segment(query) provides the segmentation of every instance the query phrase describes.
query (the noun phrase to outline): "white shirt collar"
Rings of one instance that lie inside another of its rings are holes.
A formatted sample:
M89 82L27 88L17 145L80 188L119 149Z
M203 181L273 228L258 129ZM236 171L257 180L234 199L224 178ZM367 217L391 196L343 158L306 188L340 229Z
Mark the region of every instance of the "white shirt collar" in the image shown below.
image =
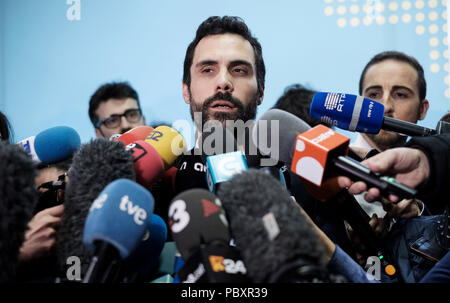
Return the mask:
M359 147L357 148L362 148L370 150L374 149L370 145L360 133L358 133L356 138L352 145L350 146Z

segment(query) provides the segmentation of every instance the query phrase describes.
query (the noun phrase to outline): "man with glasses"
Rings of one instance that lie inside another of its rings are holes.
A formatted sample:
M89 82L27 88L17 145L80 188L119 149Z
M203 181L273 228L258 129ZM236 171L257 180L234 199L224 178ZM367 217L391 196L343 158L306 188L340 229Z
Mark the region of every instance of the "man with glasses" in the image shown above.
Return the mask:
M145 117L142 115L137 92L126 82L111 83L107 83L99 87L91 97L89 104L89 117L95 129L96 136L109 139L113 134L121 134L135 127L145 125Z

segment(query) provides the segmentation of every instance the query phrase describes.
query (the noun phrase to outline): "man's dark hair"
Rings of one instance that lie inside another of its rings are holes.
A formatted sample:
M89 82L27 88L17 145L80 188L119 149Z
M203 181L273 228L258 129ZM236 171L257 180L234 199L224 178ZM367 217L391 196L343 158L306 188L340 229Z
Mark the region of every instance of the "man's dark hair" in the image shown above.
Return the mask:
M309 112L311 103L313 98L316 91L308 88L300 84L293 84L285 88L283 95L279 98L273 107L279 109L289 112L300 118L312 127L322 124L328 126L330 125L320 121L310 116Z
M72 163L72 159L73 155L68 158L55 163L48 164L44 163L38 163L37 165L37 169L39 170L45 168L56 168L57 170L66 171L66 172L69 170Z
M446 111L448 112L442 116L439 121L449 122L450 124L450 111Z
M390 59L399 61L407 63L413 67L417 72L418 77L417 84L419 95L420 101L424 100L426 96L426 84L423 67L421 65L415 58L404 53L396 51L386 51L378 54L373 57L367 64L363 70L360 78L359 85L359 94L362 95L363 83L366 73L369 67L380 62Z
M187 49L184 64L183 81L189 88L191 81L190 69L193 60L195 48L202 38L211 35L225 34L227 33L238 34L248 41L252 45L255 54L256 76L258 87L258 92L261 93L263 89L265 76L265 66L262 54L262 49L260 44L257 39L253 37L248 27L240 17L232 16L225 16L221 17L217 16L212 16L199 25L195 38L189 45Z
M134 90L128 82L113 82L104 84L97 89L90 99L89 106L89 116L92 123L95 127L99 119L95 112L101 103L106 101L112 98L116 99L120 99L131 98L137 101L137 104L140 109L140 106L137 92Z
M0 113L0 141L5 140L3 141L11 142L12 134L12 129L10 124L6 116L1 111Z

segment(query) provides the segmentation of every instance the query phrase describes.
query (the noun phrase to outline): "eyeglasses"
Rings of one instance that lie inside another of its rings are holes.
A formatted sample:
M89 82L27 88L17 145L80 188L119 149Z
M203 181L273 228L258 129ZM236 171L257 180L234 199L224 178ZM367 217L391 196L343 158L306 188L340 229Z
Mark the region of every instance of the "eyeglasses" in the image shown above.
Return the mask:
M96 127L100 128L101 124L104 124L106 128L116 128L120 126L122 116L125 116L126 120L131 123L135 123L139 121L141 118L141 110L139 109L129 109L124 112L124 113L119 115L117 114L112 115L108 117L97 122Z

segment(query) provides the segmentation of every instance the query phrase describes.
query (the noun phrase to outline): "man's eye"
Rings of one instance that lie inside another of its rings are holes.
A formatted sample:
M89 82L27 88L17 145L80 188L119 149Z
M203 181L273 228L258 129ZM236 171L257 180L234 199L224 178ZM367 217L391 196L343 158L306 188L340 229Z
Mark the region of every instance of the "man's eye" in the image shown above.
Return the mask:
M204 68L204 70L203 68L201 72L204 73L209 73L213 72L213 69L211 68Z
M247 70L242 68L234 68L233 71L234 73L243 74L247 74Z
M117 122L120 118L116 116L112 116L114 117L111 117L104 122L108 123L113 123Z
M372 92L373 93L369 93L367 96L368 98L373 99L377 99L379 95L378 93Z

